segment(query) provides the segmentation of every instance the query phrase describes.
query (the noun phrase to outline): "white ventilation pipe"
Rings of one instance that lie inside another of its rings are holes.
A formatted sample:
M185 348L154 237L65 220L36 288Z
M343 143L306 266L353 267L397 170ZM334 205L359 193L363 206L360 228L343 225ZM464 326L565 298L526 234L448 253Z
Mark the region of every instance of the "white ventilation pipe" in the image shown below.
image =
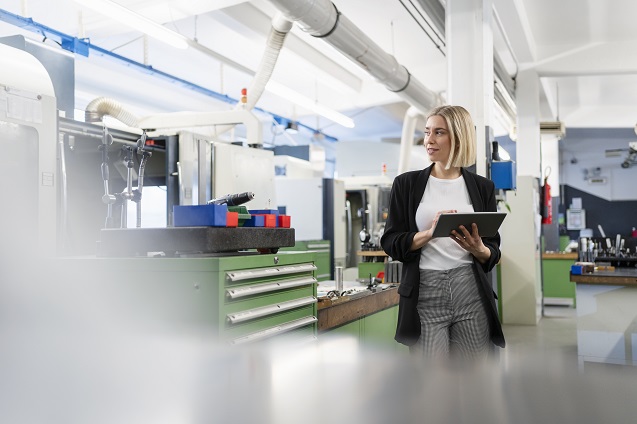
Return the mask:
M254 107L262 95L268 82L270 79L287 35L292 28L293 22L285 18L282 13L277 13L272 20L271 29L266 42L266 48L260 62L259 66L250 86L247 90L247 103L244 105L241 101L236 104L234 109L237 110L241 109L250 110ZM236 125L225 125L214 128L214 134L218 136L232 129Z
M271 76L286 37L294 23L284 17L282 13L278 13L272 20L272 26L266 44L266 48L254 78L247 92L247 104L239 102L234 106L234 110L251 110L261 97ZM139 128L141 119L125 109L118 101L104 97L99 97L90 102L85 109L85 122L101 122L105 115L112 116L130 127ZM214 135L220 135L232 129L236 124L214 126ZM144 118L145 121L153 116Z
M404 66L400 65L393 56L385 52L348 19L338 12L334 4L329 0L269 0L288 20L296 22L306 32L316 37L322 38L351 60L356 63L390 90L396 93L409 103L424 113L441 103L439 95L423 86L420 82L412 77Z
M293 22L287 19L280 12L272 19L272 26L266 42L266 48L254 78L247 92L248 97L246 107L247 110L251 110L255 105L262 95L267 84L270 79L287 35L292 28ZM242 103L238 103L235 108L240 108Z
M128 111L117 101L106 97L98 97L90 102L85 109L85 122L101 122L106 115L110 116L131 127L136 128L138 127L139 117Z

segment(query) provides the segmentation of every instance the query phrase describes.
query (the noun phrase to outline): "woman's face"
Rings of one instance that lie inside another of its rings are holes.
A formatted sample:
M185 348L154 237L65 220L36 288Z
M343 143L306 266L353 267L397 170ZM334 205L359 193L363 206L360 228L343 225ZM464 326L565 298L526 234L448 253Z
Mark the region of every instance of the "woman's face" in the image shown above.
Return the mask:
M429 118L426 123L424 139L424 143L429 159L433 162L439 162L443 164L447 164L451 150L451 143L450 136L446 121L442 116L434 115Z

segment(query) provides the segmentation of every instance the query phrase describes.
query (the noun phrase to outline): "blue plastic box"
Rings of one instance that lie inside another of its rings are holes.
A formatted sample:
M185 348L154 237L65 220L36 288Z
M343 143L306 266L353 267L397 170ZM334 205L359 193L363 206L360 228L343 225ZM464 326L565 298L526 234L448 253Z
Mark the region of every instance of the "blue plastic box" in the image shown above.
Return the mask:
M265 217L262 215L253 215L249 218L251 219L246 219L243 224L244 227L264 227L265 223Z
M203 226L225 227L227 223L227 215L228 209L226 204L220 205L211 204L209 205L203 205L185 206L177 205L173 207L173 223L174 227Z
M495 185L495 189L512 190L516 190L516 167L514 161L493 161L491 164L491 178Z
M279 214L279 210L277 209L266 209L262 210L249 210L249 213L252 214L260 215L267 214L272 214L277 216L277 218Z

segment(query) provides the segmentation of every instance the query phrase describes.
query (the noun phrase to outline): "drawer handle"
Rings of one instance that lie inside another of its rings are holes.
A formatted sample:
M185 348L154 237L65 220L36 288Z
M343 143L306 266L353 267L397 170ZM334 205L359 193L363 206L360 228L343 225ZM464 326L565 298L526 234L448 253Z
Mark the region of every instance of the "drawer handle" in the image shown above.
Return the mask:
M248 279L268 277L269 276L276 276L288 274L312 271L316 270L318 268L313 264L308 262L308 264L263 268L252 269L248 270L234 271L227 272L227 279L234 282Z
M315 250L317 249L321 249L327 251L329 251L330 247L330 244L310 244L312 243L306 245L307 249Z
M312 316L308 316L303 318L291 321L286 323L244 336L232 340L232 344L241 344L260 340L277 335L299 328L315 323L318 321L316 317Z
M256 308L226 315L229 323L236 324L253 319L259 318L300 307L317 303L317 299L314 297L305 297L307 298L302 298L270 305L263 307Z
M306 278L298 279L262 284L255 284L255 285L226 289L226 295L231 299L235 299L256 294L266 293L280 290L290 288L314 284L318 281L312 277L308 277Z

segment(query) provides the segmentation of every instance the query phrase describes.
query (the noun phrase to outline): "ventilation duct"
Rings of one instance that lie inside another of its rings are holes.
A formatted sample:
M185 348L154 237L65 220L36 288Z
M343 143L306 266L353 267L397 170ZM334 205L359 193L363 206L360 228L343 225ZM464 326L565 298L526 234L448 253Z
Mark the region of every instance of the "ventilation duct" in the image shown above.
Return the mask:
M549 122L540 122L540 135L556 135L561 138L565 136L565 124L561 121L553 121Z
M389 90L395 92L410 104L424 113L441 102L440 96L422 85L419 81L411 77L407 69L398 63L394 57L383 50L348 19L339 12L330 0L269 0L288 20L296 22L302 30L316 37L321 38L362 68L384 85Z

